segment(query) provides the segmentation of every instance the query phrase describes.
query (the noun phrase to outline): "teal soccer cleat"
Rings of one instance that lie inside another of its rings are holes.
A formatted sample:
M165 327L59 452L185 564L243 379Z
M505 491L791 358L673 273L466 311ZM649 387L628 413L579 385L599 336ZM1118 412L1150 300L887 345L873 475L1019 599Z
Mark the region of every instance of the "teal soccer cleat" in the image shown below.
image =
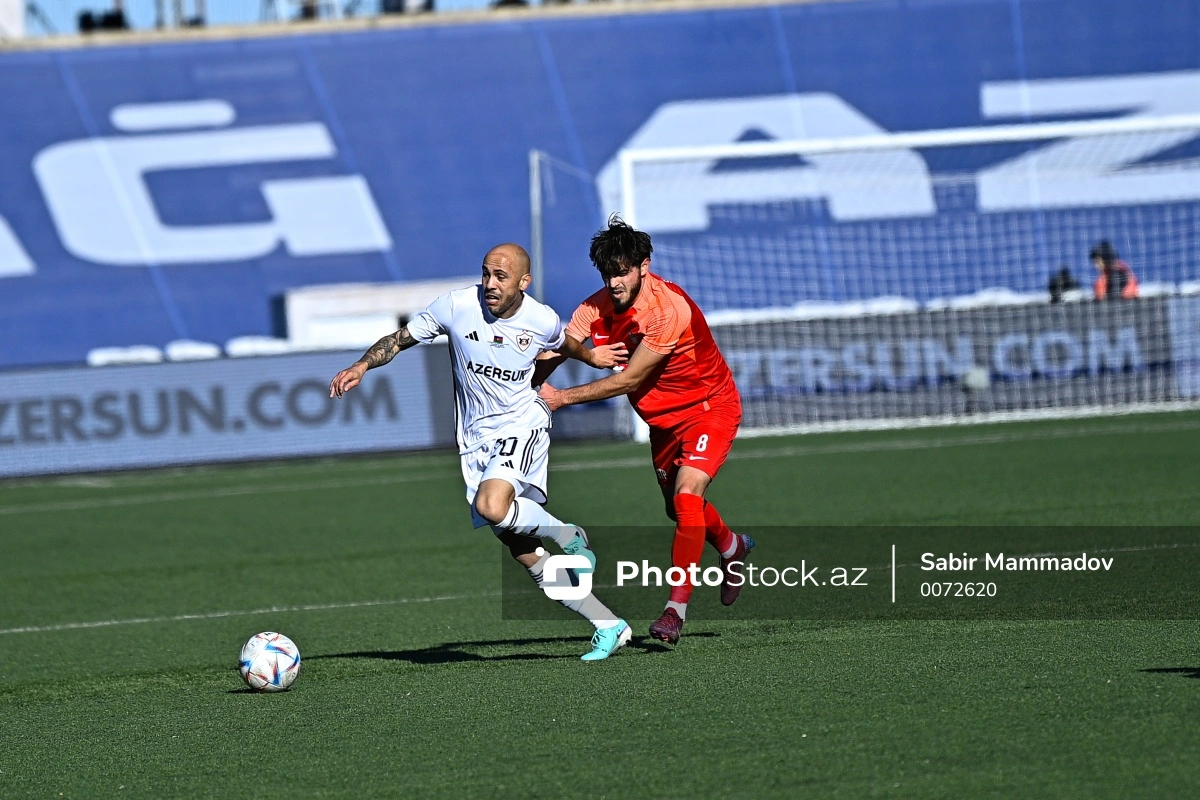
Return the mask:
M581 657L581 661L595 661L605 659L630 642L632 636L630 626L623 620L618 620L616 624L608 628L597 629L592 638L591 643L594 649Z
M595 554L590 547L590 543L583 528L576 525L574 528L576 532L574 536L563 548L564 553L571 555L582 555L588 559L591 565L592 570L595 570L597 559Z

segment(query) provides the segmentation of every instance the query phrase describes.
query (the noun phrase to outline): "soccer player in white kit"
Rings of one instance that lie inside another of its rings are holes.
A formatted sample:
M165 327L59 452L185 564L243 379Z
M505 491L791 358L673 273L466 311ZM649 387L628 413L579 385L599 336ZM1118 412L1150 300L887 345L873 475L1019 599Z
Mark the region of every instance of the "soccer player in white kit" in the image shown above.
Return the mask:
M548 553L538 545L539 537L552 539L569 555L585 556L594 571L596 560L583 529L560 521L545 510L551 413L535 390L554 362L545 359L544 373L538 370L539 355L552 352L564 343L563 323L552 309L523 294L531 281L529 256L518 244L498 244L483 259L481 284L442 295L395 333L381 339L356 362L331 380L331 396L339 397L359 384L367 370L387 364L401 351L444 334L448 336L455 385L456 433L467 497L476 527L488 524L540 587ZM604 659L631 640L631 628L590 593L584 599L558 601L588 619L596 629L590 651L581 658L588 661ZM608 367L618 363L606 347L588 352L597 366Z

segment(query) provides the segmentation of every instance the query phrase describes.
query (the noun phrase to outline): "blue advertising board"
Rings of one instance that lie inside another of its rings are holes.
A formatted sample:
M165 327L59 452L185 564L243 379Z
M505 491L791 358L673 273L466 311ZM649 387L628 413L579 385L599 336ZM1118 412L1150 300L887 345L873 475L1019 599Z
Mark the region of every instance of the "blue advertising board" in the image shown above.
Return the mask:
M424 349L381 370L340 400L329 398L329 380L359 354L333 353L102 368L67 368L8 372L0 384L0 477L154 467L203 463L427 448L453 441L453 427L436 423L426 365L429 350Z
M717 128L726 140L804 135L803 129L767 130L757 121L794 106L816 127L848 119L887 132L1054 119L1200 111L1200 7L1189 0L896 0L520 19L226 41L184 42L0 53L0 368L81 362L92 347L166 343L180 337L222 343L236 336L279 333L275 300L289 288L318 284L428 279L471 272L491 244L528 238L528 152L535 148L599 181L557 185L555 223L546 228L546 299L565 315L598 284L586 260L587 238L613 206L612 171L618 151L635 144L687 144ZM996 283L982 253L966 252L947 278L910 287L917 299L967 293ZM1142 281L1194 280L1197 242L1178 241L1137 265ZM833 281L805 281L806 292L782 300L851 299L878 284L870 271ZM1042 263L1003 276L1010 289L1043 288L1049 263L1060 258L1053 241ZM985 170L1019 154L1010 149L983 150L955 169ZM1192 141L1144 155L1186 162L1197 154ZM1196 197L1184 195L1150 213L1194 214ZM936 249L940 227L935 213L923 233ZM688 234L663 230L655 242L686 243ZM860 225L828 207L829 225ZM691 123L668 124L686 103Z

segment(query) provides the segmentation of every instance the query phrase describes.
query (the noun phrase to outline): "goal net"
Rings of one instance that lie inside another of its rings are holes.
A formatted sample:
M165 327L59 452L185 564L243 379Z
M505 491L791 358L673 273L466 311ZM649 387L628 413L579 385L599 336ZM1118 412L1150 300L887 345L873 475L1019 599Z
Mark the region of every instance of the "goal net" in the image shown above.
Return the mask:
M684 287L705 312L743 393L746 433L877 427L947 421L1086 414L1188 406L1200 396L1200 309L1200 145L1200 114L943 130L804 141L759 141L717 146L624 150L620 155L620 197L600 198L597 211L621 211L630 223L654 235L654 271ZM587 235L542 209L543 241L564 247L548 228L571 230L578 253L585 252ZM1109 296L1101 303L1093 299L1099 271L1089 257L1094 250L1115 263L1105 272ZM1136 277L1139 299L1123 299ZM582 175L563 184L577 191Z

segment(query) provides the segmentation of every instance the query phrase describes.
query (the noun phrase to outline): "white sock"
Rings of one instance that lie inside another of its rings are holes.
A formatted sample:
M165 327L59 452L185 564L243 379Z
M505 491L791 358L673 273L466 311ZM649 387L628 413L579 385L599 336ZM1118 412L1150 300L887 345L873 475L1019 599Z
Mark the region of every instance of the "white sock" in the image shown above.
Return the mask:
M586 618L597 629L612 627L620 619L591 593L581 600L560 600L560 604ZM540 589L542 585L544 563L551 554L546 554L531 567L527 567L527 571Z
M666 605L666 609L674 609L682 621L686 619L687 604L670 601Z
M616 624L619 618L591 593L587 597L577 601L561 601L564 606L586 618L596 629L609 628Z
M575 527L568 525L547 512L541 505L528 498L517 498L510 507L507 515L500 525L495 527L524 535L551 539L561 547L570 542L575 537Z
M733 542L729 549L721 553L722 558L729 559L736 553L741 541L740 534L733 534Z

